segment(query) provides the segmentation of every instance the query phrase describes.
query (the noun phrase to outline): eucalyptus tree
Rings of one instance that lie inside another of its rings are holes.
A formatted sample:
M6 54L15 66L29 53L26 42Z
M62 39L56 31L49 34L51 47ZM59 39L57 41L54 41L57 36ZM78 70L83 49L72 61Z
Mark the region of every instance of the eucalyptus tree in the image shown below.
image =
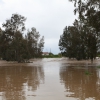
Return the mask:
M12 60L20 62L24 61L22 60L27 58L25 54L27 54L27 56L28 56L26 44L26 41L24 37L23 38L23 34L25 29L25 24L26 18L24 16L17 14L12 14L11 18L6 20L6 22L1 25L4 27L4 32L2 37L5 37L3 38L4 42L1 44L3 44L4 52L3 59L8 60Z
M62 54L66 56L68 56L69 49L70 43L69 41L70 35L68 32L68 30L67 25L64 29L63 33L60 37L59 42L59 48ZM67 51L67 52L66 53L66 51Z
M3 33L2 35L3 31L0 27L0 56L1 58L3 53L1 53L2 51L2 41L3 43L2 38Z
M75 14L78 13L79 17L78 17L80 22L84 23L86 26L92 29L95 29L95 34L97 38L99 35L100 29L99 25L100 27L100 16L99 18L100 14L100 0L70 0L68 1L74 2L75 9L74 10Z
M84 24L84 27L86 27L85 33L87 34L87 40L88 38L87 43L87 48L88 46L87 53L89 59L90 57L92 62L94 57L95 58L97 53L97 49L100 45L98 45L100 41L97 40L100 39L100 26L99 28L100 24L100 16L99 18L100 14L100 0L70 0L68 1L74 2L74 6L75 6L74 12L75 14L78 13L79 17L78 17L80 22L82 23L80 24Z
M42 51L44 46L44 37L40 38L40 36L39 32L37 32L36 28L32 27L30 31L29 29L26 36L27 40L28 48L30 56L31 57L38 57L42 55Z
M25 36L23 35L26 28L25 29L25 24L26 18L24 16L17 14L12 14L11 18L6 20L6 22L2 24L2 25L4 29L3 31L0 27L0 57L1 57L5 60L10 61L8 60L13 61L24 62L30 59L30 58L37 57L41 57L43 48L44 46L44 37L40 37L40 36L39 32L37 32L35 27L31 28L31 31L28 30L27 34Z
M26 18L23 16L16 13L17 14L12 14L11 18L6 20L6 23L3 23L2 25L5 29L5 31L11 30L9 31L13 32L13 36L17 31L23 32L25 29L25 24Z
M12 14L11 18L6 20L6 22L2 24L2 25L4 29L4 33L3 33L5 37L5 39L4 39L6 43L3 45L5 49L6 46L5 56L4 54L3 58L5 59L8 60L15 60L19 61L19 60L21 56L19 53L19 51L21 50L20 47L19 43L20 45L19 39L21 42L22 36L22 34L25 29L25 23L24 23L26 19L24 16L17 14Z
M42 53L44 46L44 36L43 36L39 39L38 46L37 51L38 49L37 53L37 57L42 57Z
M63 53L70 58L75 58L79 60L82 59L88 59L90 58L92 62L94 57L95 59L96 55L97 47L96 34L95 36L96 31L95 29L88 27L83 23L77 20L75 20L73 24L75 26L68 26L68 29L66 26L65 28L62 35L60 37L59 43L59 47L62 53Z
M80 39L80 35L78 29L74 26L70 26L67 28L66 26L63 33L60 37L59 43L59 47L61 51L64 55L69 57L70 58L75 58L79 59L77 60L82 59L81 54L81 48Z
M74 11L75 12L75 15L77 13L79 14L79 17L81 20L83 18L91 17L92 12L93 13L93 10L95 10L97 12L100 11L100 0L68 0L72 2L74 2L75 10ZM89 14L88 12L90 12ZM86 14L88 15L86 16ZM87 14L88 13L88 14Z

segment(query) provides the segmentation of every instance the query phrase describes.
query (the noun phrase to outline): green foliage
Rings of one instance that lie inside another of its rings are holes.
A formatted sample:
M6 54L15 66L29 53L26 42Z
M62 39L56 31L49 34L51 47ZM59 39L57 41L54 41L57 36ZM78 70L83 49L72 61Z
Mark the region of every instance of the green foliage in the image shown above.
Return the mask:
M100 55L97 55L97 57L100 57Z
M40 38L40 36L39 31L38 33L34 27L30 29L32 30L30 32L28 29L27 37L26 35L28 49L31 54L30 57L34 57L37 58L38 56L38 58L42 56L42 52L44 45L44 37Z
M79 27L81 27L77 24L79 24L77 20L76 19L74 23L75 25L74 26L70 26L67 28L66 26L63 33L60 37L59 43L59 47L61 51L63 56L66 56L70 58L75 58L79 60L82 59L86 59L87 55L86 57L87 53L86 51L87 49L87 45L86 47L87 43L86 41L87 37L87 36L85 32L84 31L85 29L84 28L80 30Z
M88 71L85 71L85 75L91 75L93 74Z
M61 58L63 56L59 55L46 55L42 56L42 58Z
M97 66L97 68L100 68L100 66Z
M97 36L94 32L96 31L94 30L89 29L91 28L86 27L86 25L80 26L80 22L77 20L75 20L74 25L75 26L69 26L67 29L67 27L65 28L63 33L60 37L59 43L59 47L62 53L62 55L66 56L70 58L75 58L79 60L82 59L88 59L90 58L91 60L96 57L97 51Z
M75 26L70 26L70 29L66 27L64 30L63 35L60 36L59 45L59 47L63 55L68 56L70 58L75 58L79 60L80 59L91 59L92 62L94 58L95 59L96 56L98 51L99 51L100 45L100 1L98 0L70 0L68 1L74 2L75 9L74 11L75 15L77 12L79 16L78 15L78 20L75 20L74 24L73 25Z
M26 19L24 16L17 14L12 14L12 17L9 19L5 21L7 22L2 24L4 28L4 30L0 29L0 57L1 57L5 60L10 61L14 61L23 62L27 61L31 58L37 57L41 57L42 56L42 52L44 45L44 37L40 38L40 36L39 32L37 32L35 28L32 28L31 31L28 31L26 36L23 36L23 33L25 29L25 23L24 23Z

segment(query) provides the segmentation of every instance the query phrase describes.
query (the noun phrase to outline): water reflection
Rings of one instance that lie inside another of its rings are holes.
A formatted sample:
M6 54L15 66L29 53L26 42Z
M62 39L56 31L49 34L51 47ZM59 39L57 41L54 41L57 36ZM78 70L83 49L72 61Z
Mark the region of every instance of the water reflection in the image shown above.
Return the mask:
M87 68L83 67L78 68L80 67L64 66L60 68L60 78L62 85L63 83L66 89L66 97L73 97L78 99L79 100L100 100L100 78L99 74L100 76L100 70L98 69L94 69L96 68L92 66L91 68L91 66L89 67L86 66L86 67ZM88 75L87 76L85 72L88 71L90 73L92 73Z
M11 62L10 65L7 61L7 63L0 64L3 66L1 67L0 68L0 100L100 100L100 70L99 65L97 68L95 63L91 67L91 64L86 63L82 62L78 63L76 61L72 61L65 59L54 59L50 58L52 59L46 59L40 60L36 59L32 62L34 63L24 64L20 64L16 63L12 64ZM45 78L45 83L44 80L44 76ZM87 73L88 71L89 73L89 74Z
M17 66L10 67L2 66L4 67L0 67L0 100L26 100L27 96L35 96L34 91L38 89L37 88L40 86L38 85L44 83L44 75L43 68L41 67L33 67Z

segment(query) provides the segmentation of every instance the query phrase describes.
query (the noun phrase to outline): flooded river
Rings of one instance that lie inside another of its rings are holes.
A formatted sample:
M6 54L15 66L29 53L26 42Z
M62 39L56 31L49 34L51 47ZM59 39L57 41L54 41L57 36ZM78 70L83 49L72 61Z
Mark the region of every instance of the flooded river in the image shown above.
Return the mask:
M51 58L47 58L43 59L35 59L31 61L34 63L21 64L10 62L0 61L0 100L100 100L100 60L96 60L92 65L90 62L91 61L80 61L70 60L66 58L55 58L57 59Z

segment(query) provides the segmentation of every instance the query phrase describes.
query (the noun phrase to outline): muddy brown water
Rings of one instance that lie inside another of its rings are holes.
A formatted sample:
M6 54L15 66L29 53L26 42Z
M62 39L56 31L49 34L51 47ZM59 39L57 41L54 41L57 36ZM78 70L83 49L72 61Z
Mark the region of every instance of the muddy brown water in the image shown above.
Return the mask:
M24 63L19 64L15 62L12 62L0 61L0 100L100 100L100 60L95 60L93 64L92 65L90 61L82 61L70 60L66 58L47 58L43 59L33 59L31 62L33 63L22 64Z

